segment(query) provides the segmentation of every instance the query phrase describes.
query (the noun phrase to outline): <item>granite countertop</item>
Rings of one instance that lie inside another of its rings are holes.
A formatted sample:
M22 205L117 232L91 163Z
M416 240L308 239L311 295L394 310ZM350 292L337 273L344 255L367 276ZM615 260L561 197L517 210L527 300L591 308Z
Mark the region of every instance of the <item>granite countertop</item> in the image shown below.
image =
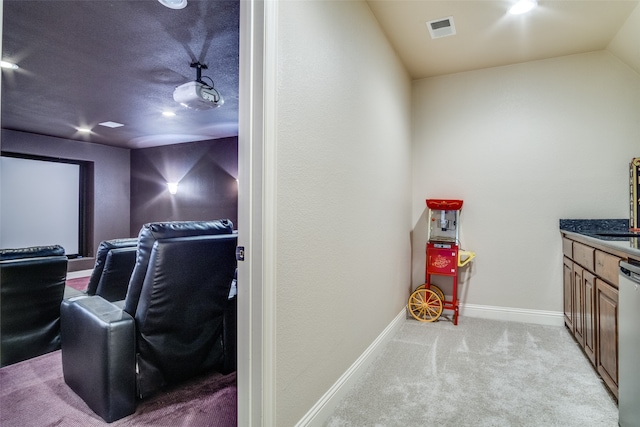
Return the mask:
M640 257L640 233L637 232L633 233L629 231L629 219L604 219L600 220L580 219L560 219L560 230L563 232L576 234L591 240L595 243L626 253L635 257Z

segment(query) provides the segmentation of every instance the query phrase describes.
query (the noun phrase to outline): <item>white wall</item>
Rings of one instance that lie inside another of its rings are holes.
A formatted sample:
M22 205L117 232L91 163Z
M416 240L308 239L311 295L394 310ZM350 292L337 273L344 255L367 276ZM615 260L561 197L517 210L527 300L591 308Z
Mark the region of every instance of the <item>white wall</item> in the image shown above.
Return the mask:
M424 251L427 235L425 198L464 198L461 231L461 246L478 254L470 269L462 272L461 302L468 304L560 312L562 308L562 260L558 220L562 218L628 218L628 166L631 158L640 154L640 76L608 52L590 53L420 80L413 83L413 255L413 284L417 287L424 279Z
M277 180L276 285L276 373L275 402L278 426L293 426L352 364L404 307L410 284L410 106L411 84L408 75L393 52L365 2L285 1L278 5Z

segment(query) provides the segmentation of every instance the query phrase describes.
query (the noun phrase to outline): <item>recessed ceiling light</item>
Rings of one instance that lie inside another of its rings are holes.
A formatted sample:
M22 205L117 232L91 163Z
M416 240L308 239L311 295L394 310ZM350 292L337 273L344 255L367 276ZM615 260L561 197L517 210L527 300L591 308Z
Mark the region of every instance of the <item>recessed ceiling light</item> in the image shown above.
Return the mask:
M83 128L80 127L76 128L77 131L83 133L91 133L91 129L87 128Z
M537 7L537 0L520 0L509 9L509 13L512 14L517 15L529 12L530 11Z
M176 113L172 111L164 111L163 110L162 115L168 117L172 117L176 115Z
M187 6L187 0L158 0L161 4L169 8L174 9L182 9Z
M116 122L111 121L107 121L105 122L99 123L99 125L111 128L115 128L119 127L124 126L123 124Z
M18 69L19 67L18 65L7 61L2 60L0 63L0 65L2 68L11 69Z

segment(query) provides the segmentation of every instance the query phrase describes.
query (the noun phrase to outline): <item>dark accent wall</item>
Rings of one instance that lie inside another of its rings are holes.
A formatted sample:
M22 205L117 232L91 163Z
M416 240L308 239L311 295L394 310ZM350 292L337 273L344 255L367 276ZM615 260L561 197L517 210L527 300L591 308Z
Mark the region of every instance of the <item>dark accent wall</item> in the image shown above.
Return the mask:
M220 139L131 150L131 212L130 233L136 236L143 224L158 221L187 220L203 220L229 218L237 227L238 199L237 171L238 167L238 137ZM179 182L178 194L172 195L168 191L167 182Z
M228 218L237 226L238 204L237 178L238 150L237 137L132 150L11 130L1 129L1 149L8 152L92 162L93 168L93 211L90 220L92 230L88 237L89 257L71 261L69 270L73 271L93 268L93 253L102 240L137 236L139 230L144 223L155 221L184 220L196 220ZM178 194L170 196L165 182L178 179L180 183Z
M93 162L93 186L92 190L93 206L89 228L91 229L88 238L89 257L83 259L71 260L69 270L73 271L93 268L93 255L100 241L115 238L130 237L130 150L102 145L17 131L2 129L1 134L1 147L2 151L32 155Z

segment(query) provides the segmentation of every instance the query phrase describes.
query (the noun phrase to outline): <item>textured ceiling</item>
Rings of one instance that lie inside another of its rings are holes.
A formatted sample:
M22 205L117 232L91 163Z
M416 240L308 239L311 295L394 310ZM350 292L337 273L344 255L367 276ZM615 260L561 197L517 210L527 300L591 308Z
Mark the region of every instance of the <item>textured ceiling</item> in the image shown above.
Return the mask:
M189 0L187 7L180 10L167 9L156 0L112 1L62 1L4 0L3 19L3 59L19 63L19 70L2 70L2 124L4 128L123 147L135 148L218 138L237 135L238 107L239 21L239 0ZM224 106L214 109L199 111L186 109L173 100L173 88L196 78L196 71L189 66L195 60L209 66L202 74L211 78L225 100ZM126 126L112 129L96 125L105 121L116 121ZM93 129L90 135L79 134L75 128L87 126ZM165 110L175 111L176 117L164 117L161 113Z

